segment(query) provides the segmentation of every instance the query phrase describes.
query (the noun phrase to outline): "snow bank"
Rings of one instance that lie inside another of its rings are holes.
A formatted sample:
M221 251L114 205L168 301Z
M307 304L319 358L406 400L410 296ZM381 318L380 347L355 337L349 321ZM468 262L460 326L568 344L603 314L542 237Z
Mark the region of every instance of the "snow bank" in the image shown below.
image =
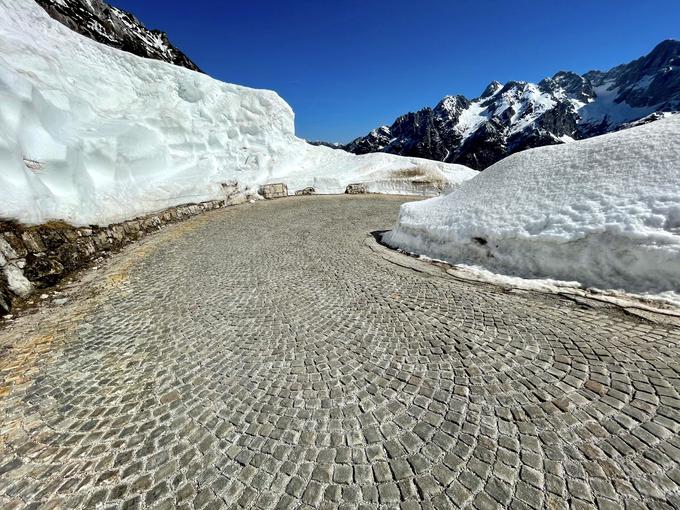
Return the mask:
M478 265L497 272L522 277L544 277L578 281L587 286L650 293L680 290L680 117L675 116L635 128L565 145L538 148L513 155L495 164L448 195L402 206L397 225L384 239L388 244L408 251L451 262Z
M113 49L76 34L52 19L33 0L0 0L0 208L0 217L16 219L30 224L58 218L77 224L107 224L179 204L224 198L223 184L238 183L241 190L256 189L260 184L277 181L287 182L291 191L312 184L321 192L342 192L347 184L374 179L368 189L390 192L420 191L422 187L395 175L424 166L434 179L446 187L474 176L475 172L464 167L386 155L357 156L324 147L313 147L294 136L293 110L274 92L250 89L220 82L205 75L158 61L145 59Z
M269 179L270 182L282 181L289 183L289 192L312 185L320 193L343 193L349 183L366 183L368 192L394 194L435 195L440 191L449 191L459 184L476 176L479 172L460 165L443 163L424 159L403 157L384 153L373 153L357 156L341 150L304 144L282 161Z

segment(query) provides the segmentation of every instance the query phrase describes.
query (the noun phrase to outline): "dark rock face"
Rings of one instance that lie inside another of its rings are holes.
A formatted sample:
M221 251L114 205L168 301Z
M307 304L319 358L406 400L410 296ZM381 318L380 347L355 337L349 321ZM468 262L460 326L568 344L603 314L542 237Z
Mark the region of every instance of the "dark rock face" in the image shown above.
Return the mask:
M42 6L51 17L78 33L96 41L142 57L164 61L196 71L201 71L187 56L170 43L165 33L157 30L149 30L131 14L109 5L101 0L36 0L38 4Z
M373 130L367 135L364 137L358 138L346 146L345 149L356 154L364 154L374 152L393 152L389 150L385 150L389 145L391 141L390 127L382 126Z
M26 265L24 270L24 274L29 281L34 282L39 287L46 287L56 284L65 271L64 265L58 260L43 256L39 257L33 254L29 254L26 258Z
M616 99L617 103L626 103L634 107L647 107L662 104L677 109L680 104L680 41L667 40L656 46L651 53L626 65L618 66L607 72L598 76L594 81L597 86L610 82L621 91Z
M502 88L504 86L499 82L494 80L488 85L482 93L480 97L480 99L485 99L492 96Z
M7 279L4 273L0 272L0 316L7 314L11 311L12 299L12 295L9 290L8 285Z
M546 78L537 84L542 92L552 93L553 94L562 92L570 98L585 102L587 102L595 97L592 84L589 80L575 73L560 71L551 78Z
M605 72L591 71L583 75L563 70L537 84L512 81L503 85L495 81L489 84L478 98L470 100L462 96L447 96L436 107L402 115L390 126L382 126L344 146L346 150L357 154L384 152L463 164L480 170L515 152L529 148L581 139L632 126L643 119L647 122L661 118L660 113L680 111L680 41L667 40L661 43L648 55Z
M507 151L505 138L503 136L501 123L493 119L488 122L486 122L468 138L464 142L457 153L459 154L455 162L477 169L485 168L494 162L502 158Z

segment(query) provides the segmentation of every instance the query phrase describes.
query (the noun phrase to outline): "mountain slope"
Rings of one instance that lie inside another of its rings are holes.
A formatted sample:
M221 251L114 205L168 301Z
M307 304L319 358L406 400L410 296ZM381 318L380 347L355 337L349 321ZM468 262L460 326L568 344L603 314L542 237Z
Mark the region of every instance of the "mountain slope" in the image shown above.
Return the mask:
M491 83L478 98L470 100L462 96L447 96L437 106L401 116L390 126L382 126L348 144L343 148L354 153L385 152L464 164L477 169L483 169L508 155L528 148L561 143L610 132L655 113L680 110L680 41L667 40L662 42L647 55L628 64L620 65L606 72L592 71L582 75L562 71L536 84L525 82Z
M101 0L35 0L39 5L44 8L49 15L69 28L93 40L142 57L164 61L196 71L200 71L197 65L178 49L170 43L165 33L157 30L148 30L134 15L107 4Z

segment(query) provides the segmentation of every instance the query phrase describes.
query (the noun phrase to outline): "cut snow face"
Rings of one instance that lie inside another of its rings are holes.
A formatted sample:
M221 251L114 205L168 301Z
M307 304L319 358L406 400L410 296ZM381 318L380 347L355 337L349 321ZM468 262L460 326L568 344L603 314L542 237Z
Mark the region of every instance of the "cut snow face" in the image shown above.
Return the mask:
M446 196L403 205L395 228L383 238L390 246L456 264L473 264L507 275L577 281L587 286L641 293L655 293L680 291L680 116L673 117L623 131L565 145L538 148L519 153L502 160Z
M262 183L286 181L290 192L313 185L320 194L342 192L349 183L366 182L369 191L398 192L420 192L424 188L414 179L404 179L399 172L422 168L444 189L475 176L476 172L461 166L388 155L357 156L325 147L314 147L295 137L292 109L275 93L223 83L200 73L126 53L85 38L54 21L33 0L0 0L0 166L0 217L34 224L57 218L76 224L108 224L180 204L225 198L224 190L236 181L240 190L256 190Z

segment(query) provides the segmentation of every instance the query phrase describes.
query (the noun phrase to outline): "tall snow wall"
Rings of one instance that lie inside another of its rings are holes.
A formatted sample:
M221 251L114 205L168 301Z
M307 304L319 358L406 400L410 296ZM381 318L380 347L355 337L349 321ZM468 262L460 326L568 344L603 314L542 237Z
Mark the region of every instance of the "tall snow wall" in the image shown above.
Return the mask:
M276 93L223 83L202 74L159 61L141 58L95 42L71 31L51 18L32 0L0 0L0 217L34 224L57 218L76 224L108 224L180 204L224 198L224 184L231 190L236 182L241 189L254 188L273 179L292 178L296 186L319 185L321 192L340 192L346 183L365 178L389 182L392 173L420 166L447 185L471 178L476 173L464 167L388 155L357 156L324 147L313 147L295 137L293 111ZM409 191L390 182L384 189L393 192Z

